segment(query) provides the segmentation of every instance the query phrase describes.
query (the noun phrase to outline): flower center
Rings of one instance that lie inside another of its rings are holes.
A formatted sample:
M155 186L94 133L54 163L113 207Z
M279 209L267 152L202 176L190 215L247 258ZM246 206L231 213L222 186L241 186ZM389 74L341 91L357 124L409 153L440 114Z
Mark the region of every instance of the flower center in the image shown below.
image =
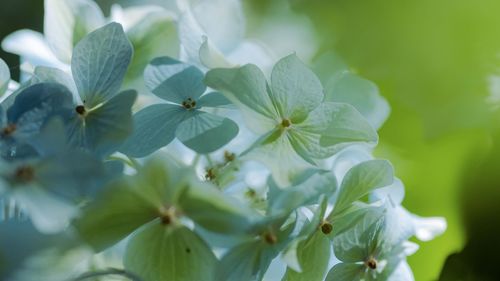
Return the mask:
M281 125L282 127L287 128L291 126L291 122L290 120L285 118L285 119L282 120Z
M9 124L1 130L1 135L4 136L8 136L15 132L17 128L15 124Z
M15 172L15 179L20 182L29 182L33 180L35 175L35 172L33 168L29 166L21 166L17 168Z
M84 106L83 105L80 105L76 106L75 110L79 115L84 116L85 116L86 112L86 110Z
M192 109L196 107L196 101L191 98L187 98L186 100L182 102L182 106L186 109L188 110Z
M377 260L372 257L370 257L366 262L365 260L365 265L371 269L375 270L377 267Z
M333 227L331 223L327 221L323 221L320 226L322 233L326 234L327 235L331 233L333 229Z
M264 232L263 237L265 242L272 245L277 243L278 241L278 239L275 234L270 231L265 233Z

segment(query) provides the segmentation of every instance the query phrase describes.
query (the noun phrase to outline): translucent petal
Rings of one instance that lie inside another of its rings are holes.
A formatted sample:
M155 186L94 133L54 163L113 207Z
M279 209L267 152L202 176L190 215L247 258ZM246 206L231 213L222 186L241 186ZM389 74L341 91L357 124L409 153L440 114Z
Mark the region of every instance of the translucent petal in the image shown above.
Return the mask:
M169 57L161 57L155 59L149 63L144 72L144 77L147 88L154 94L163 99L179 104L181 104L190 98L195 101L205 92L206 87L203 83L203 74L199 69L194 66L181 62Z
M229 62L223 54L210 42L206 36L203 37L203 42L200 48L199 53L199 58L201 63L205 66L210 69L215 68L225 68L234 67L235 65Z
M111 23L90 33L77 44L74 49L71 64L73 76L82 101L91 108L111 98L118 93L127 70L132 58L133 48L130 42L126 36L120 24L115 23Z
M447 227L447 223L445 218L439 217L430 217L426 218L417 216L412 214L412 219L416 229L416 236L419 240L424 241L429 241L440 235L445 231Z
M145 108L134 115L134 130L131 136L126 141L120 149L121 152L133 157L144 157L169 144L174 139L176 130L179 124L188 117L192 113L187 111L183 108L177 105L165 104L157 104Z
M314 73L302 62L298 58L294 53L280 60L274 67L271 76L272 97L279 112L281 117L289 119L294 123L299 123L306 119L309 113L319 106L324 97L323 90L321 83Z
M222 147L234 138L238 133L238 126L233 120L216 115L199 111L199 113L193 115L179 124L176 133L177 138L184 144L190 148L200 153L204 154L212 152Z
M128 243L124 259L124 264L126 269L139 275L142 280L148 281L165 280L182 281L203 280L212 281L217 260L210 248L200 237L184 226L175 226L163 225L158 220L147 225L138 231L133 235Z
M356 264L341 263L336 265L331 269L326 278L325 281L360 281L364 280L363 278L365 266L364 265Z

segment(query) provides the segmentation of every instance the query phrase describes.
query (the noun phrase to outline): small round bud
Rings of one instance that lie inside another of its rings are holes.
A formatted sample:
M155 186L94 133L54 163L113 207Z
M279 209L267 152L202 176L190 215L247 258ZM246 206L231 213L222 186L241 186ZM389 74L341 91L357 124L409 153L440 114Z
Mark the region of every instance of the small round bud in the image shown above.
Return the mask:
M29 182L33 180L35 176L35 172L33 168L29 166L19 166L15 171L15 179L20 182Z
M277 239L276 235L272 234L274 233L268 232L264 234L264 240L269 244L275 244L277 243Z
M17 128L15 124L9 124L1 130L1 135L4 136L8 136L15 132Z

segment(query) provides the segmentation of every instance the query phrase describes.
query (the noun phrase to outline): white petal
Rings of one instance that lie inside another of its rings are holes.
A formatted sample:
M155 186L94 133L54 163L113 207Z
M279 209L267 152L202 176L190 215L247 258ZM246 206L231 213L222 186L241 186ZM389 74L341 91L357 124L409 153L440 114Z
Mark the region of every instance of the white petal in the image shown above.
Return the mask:
M86 0L45 0L44 33L49 44L57 58L63 62L68 64L70 63L74 44L75 25L78 23L83 25L86 31L91 31L105 24L103 13L94 1Z
M371 194L370 193L370 198L374 201L388 199L390 199L392 203L396 205L400 205L402 202L404 198L405 193L405 189L403 184L401 180L397 178L394 178L394 180L393 184L389 185L389 186L377 189Z
M203 43L200 48L199 53L199 59L203 65L210 69L215 68L226 68L235 67L236 65L230 63L220 51L212 44L210 42L206 36L203 36Z
M52 67L69 69L69 66L59 61L54 54L46 42L44 37L41 33L30 30L24 29L15 32L7 36L2 43L2 48L6 51L21 56L24 60L29 62L31 65L35 66L39 65Z
M391 275L387 280L388 281L414 281L414 277L410 267L407 262L408 261L402 261Z
M112 22L117 22L121 24L126 32L143 20L152 13L161 12L167 12L163 7L154 5L147 5L133 6L125 8L122 7L118 4L113 4L111 8L111 15L110 17ZM174 13L169 13L172 18L176 18Z
M270 74L274 63L275 63L275 56L267 46L260 42L253 40L245 40L238 45L237 48L227 55L226 58L234 65L244 65L250 63L257 65L265 74Z
M201 0L193 3L191 7L194 17L210 39L215 45L220 50L224 53L228 53L236 48L240 41L241 42L244 37L245 29L245 20L242 8L241 1L237 0Z
M444 217L429 217L425 218L414 215L412 215L412 219L416 229L416 236L419 240L424 241L429 241L440 235L445 231L447 227L447 223Z

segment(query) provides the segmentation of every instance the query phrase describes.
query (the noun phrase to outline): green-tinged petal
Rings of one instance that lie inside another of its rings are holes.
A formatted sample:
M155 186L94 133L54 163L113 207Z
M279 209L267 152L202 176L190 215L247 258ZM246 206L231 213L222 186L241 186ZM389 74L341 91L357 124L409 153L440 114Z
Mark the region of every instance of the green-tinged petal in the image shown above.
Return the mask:
M6 91L8 87L8 85L10 81L10 72L9 68L5 62L1 59L0 60L0 96L2 96Z
M132 46L125 34L121 25L117 23L111 23L90 33L77 44L74 49L71 63L73 76L82 101L90 108L108 100L118 93L120 88L129 64L132 58L133 50Z
M316 231L314 235L309 239L302 241L297 248L297 256L302 270L301 272L297 272L292 269L288 268L282 281L322 281L327 271L330 255L331 248L329 239L326 235L319 231Z
M74 45L80 41L86 34L105 24L105 19L103 14L99 7L94 1L86 0L45 0L44 33L49 45L58 59L67 64L71 63L71 58Z
M63 71L59 69L55 68L42 66L35 67L34 73L32 77L32 83L44 83L42 82L58 83L63 85L71 91L76 98L78 94L75 83L73 79L70 75Z
M121 93L115 96L108 101L92 109L90 109L83 116L75 112L70 122L68 130L69 130L70 143L76 147L80 147L92 152L95 152L100 155L106 155L117 150L132 131L133 126L132 115L132 106L137 96L136 91L130 90Z
M326 85L328 80L334 75L337 75L341 73L348 72L349 68L343 59L336 53L332 51L327 51L317 56L313 61L312 68L315 73L320 79L323 84Z
M218 92L211 92L202 96L199 100L197 104L198 107L202 108L202 107L223 108L234 108L234 106L229 99L228 99L222 94Z
M256 215L252 210L246 207L235 199L223 194L217 189L210 184L202 183L194 183L182 193L179 199L179 204L186 215L195 222L208 230L218 233L245 233L248 229Z
M333 194L337 187L335 175L328 171L312 170L312 169L303 173L303 175L293 182L293 185L282 190L275 186L274 181L270 177L268 184L272 190L275 190L274 194L268 194L269 207L269 211L271 214L283 212L290 212L301 206L318 203L318 200L321 195L329 196Z
M264 133L270 130L278 124L281 120L277 107L269 91L265 77L261 70L255 65L250 64L239 68L229 69L215 69L211 70L206 74L205 83L210 87L220 91L238 107L243 113L246 118L248 126L257 132Z
M248 281L261 280L264 274L277 253L269 248L261 241L255 241L247 243L235 247L230 250L223 257L217 267L216 276L215 280L220 281Z
M144 71L144 78L147 88L156 95L161 98L174 103L181 104L190 98L195 101L205 92L206 87L203 83L203 73L197 68L195 66L184 63L169 57L160 57L151 61Z
M367 120L375 129L380 128L390 114L390 108L388 103L379 93L378 87L372 82L349 72L343 72L331 78L325 86L326 92L325 100L333 102L347 103L353 105Z
M186 227L166 226L156 221L145 226L134 234L128 244L124 258L124 265L127 270L136 274L144 281L155 281L166 280L173 281L214 280L214 273L216 266L217 259L207 244L198 236Z
M360 142L375 143L378 141L378 135L365 118L352 106L348 104L325 102L314 110L303 123L296 125L298 129L311 133L320 134L321 136L319 143L322 146L328 148L336 146L339 147L352 143Z
M316 165L316 159L322 159L327 158L331 156L341 148L339 147L322 147L320 144L320 140L321 136L318 134L299 129L295 130L288 130L287 136L295 152L299 155L306 161L313 165Z
M365 273L365 266L361 264L351 264L341 263L336 265L331 269L326 278L325 281L362 281Z
M234 138L238 133L239 129L237 124L230 119L216 115L200 111L199 113L193 115L179 124L176 133L177 138L185 145L197 152L204 154L212 152L222 147Z
M82 214L74 223L80 235L85 242L89 244L97 251L101 251L114 244L132 233L135 229L159 216L159 207L156 201L151 199L155 194L154 190L150 186L137 186L126 178L109 185L99 197L89 205L85 207Z
M260 162L267 166L271 171L274 179L279 186L282 187L289 186L293 177L298 175L306 169L312 167L311 163L306 162L302 157L297 154L287 137L279 131L271 131L269 135L267 135L265 139L261 139L260 146L256 143L253 149L244 156L246 159L253 160Z
M335 256L340 260L344 262L364 262L378 253L378 247L381 245L384 238L383 234L384 226L384 218L380 216L380 213L376 213L364 212L361 217L357 217L353 219L346 217L343 226L347 226L347 222L354 223L348 226L350 227L340 234L334 233L333 238L333 247ZM334 222L333 229L335 229L335 220Z
M133 125L134 131L121 148L120 151L132 157L144 157L165 146L171 142L174 139L176 130L179 124L192 114L183 108L177 105L165 104L157 104L145 108L135 114L133 118Z
M294 53L282 59L274 66L271 77L271 87L274 100L280 114L284 118L290 119L294 123L299 123L306 119L309 113L321 104L324 97L323 88L320 81L312 71L302 62L298 58Z
M125 82L126 88L134 88L143 87L144 82L143 77L144 70L150 61L157 57L166 56L177 57L179 52L179 42L175 25L171 15L163 11L155 11L147 14L142 20L126 31L128 37L134 48L134 56L126 75Z
M343 180L332 215L335 215L340 213L346 209L354 202L375 189L390 185L394 179L394 173L392 165L386 160L368 160L370 161L363 162L353 167L348 171Z

